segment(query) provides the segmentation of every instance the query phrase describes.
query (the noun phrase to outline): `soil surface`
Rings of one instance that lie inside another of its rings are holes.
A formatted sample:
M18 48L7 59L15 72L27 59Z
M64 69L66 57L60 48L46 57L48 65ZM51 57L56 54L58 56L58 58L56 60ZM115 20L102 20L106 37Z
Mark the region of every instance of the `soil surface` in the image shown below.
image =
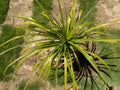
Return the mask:
M32 0L10 0L10 3L9 8L5 22L2 24L9 24L14 26L18 26L17 25L21 23L19 22L23 22L23 20L19 18L16 18L16 16L23 15L30 17L32 14ZM18 90L16 86L18 85L20 81L25 80L26 80L32 75L33 69L32 64L27 62L25 62L19 69L17 73L14 75L13 80L11 80L8 82L0 82L0 90Z
M109 21L114 20L115 20L119 19L120 21L120 0L99 0L97 6L98 11L97 16L97 20L101 21L99 22L102 23ZM120 23L118 24L114 24L110 27L115 28L120 28Z
M24 20L16 17L17 16L23 16L21 15L30 17L32 14L32 1L34 0L10 0L9 8L6 19L4 23L4 24L17 25L21 22Z
M34 0L10 0L10 4L9 9L6 20L4 23L4 24L8 24L16 26L17 25L24 20L17 18L13 17L15 16L22 15L31 16L32 14L32 1ZM120 0L99 0L99 1L96 7L97 7L98 11L97 16L97 20L99 20L101 24L102 23L103 23L107 21L118 19L120 19ZM29 78L33 71L33 67L32 67L34 63L34 61L32 61L34 57L33 56L30 60L31 62L27 62L29 61L28 59L19 69L15 76L14 75L14 80L10 80L9 82L0 82L0 90L19 90L16 87L19 82L23 80L25 80ZM53 16L60 21L59 18L58 6L56 0L53 0L52 5L53 8L52 13ZM74 0L61 0L62 9L66 10L64 8L65 8L64 4L66 4L66 9L67 11L66 12L69 12L70 6L72 5L72 1ZM113 25L110 27L115 28L120 28L120 23L118 24ZM45 90L49 90L48 86ZM115 88L117 89L113 89L116 90L120 90L120 89ZM63 90L62 88L58 90ZM64 12L66 11L62 11ZM65 13L64 14L65 16Z

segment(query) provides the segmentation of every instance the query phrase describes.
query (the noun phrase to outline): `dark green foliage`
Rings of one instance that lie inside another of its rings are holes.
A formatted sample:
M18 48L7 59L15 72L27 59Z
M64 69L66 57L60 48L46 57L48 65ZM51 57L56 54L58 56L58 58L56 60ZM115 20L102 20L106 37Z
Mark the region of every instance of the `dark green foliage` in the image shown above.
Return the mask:
M25 90L40 90L40 83L36 82L33 82L29 83L29 84ZM24 89L26 85L26 81L22 81L19 85L18 90L24 90Z
M15 49L10 51L0 56L0 80L8 80L11 75L12 75L13 71L13 67L12 67L6 72L6 76L4 76L4 71L7 65L14 60L19 57L21 48L17 48ZM0 44L1 44L10 39L19 35L22 35L24 33L23 30L19 31L15 28L9 25L3 25L2 28L2 32L0 34ZM19 45L23 43L23 39L17 39L1 47L0 48L0 53L8 49L14 47L12 46L16 46Z
M48 22L46 18L41 15L41 14L45 9L49 14L51 9L52 9L51 4L52 6L52 0L34 0L33 3L33 13L32 17L38 21L39 22L43 24L48 24ZM41 8L40 6L41 3Z
M102 52L101 56L106 56L103 58L107 58L105 59L110 66L111 64L111 71L109 72L111 76L112 80L109 80L108 78L109 85L115 87L119 87L120 85L120 76L119 78L120 74L120 49L119 44L114 44L108 43L110 44L103 43L99 43L99 47L100 45L99 49L104 49L103 54ZM120 29L109 29L107 30L103 30L103 34L104 33L108 34L103 36L104 37L106 37L111 38L109 37L116 38L120 38L119 34L120 36ZM108 72L107 69L106 72Z
M9 8L9 0L0 0L0 24L2 24L4 22L7 12Z

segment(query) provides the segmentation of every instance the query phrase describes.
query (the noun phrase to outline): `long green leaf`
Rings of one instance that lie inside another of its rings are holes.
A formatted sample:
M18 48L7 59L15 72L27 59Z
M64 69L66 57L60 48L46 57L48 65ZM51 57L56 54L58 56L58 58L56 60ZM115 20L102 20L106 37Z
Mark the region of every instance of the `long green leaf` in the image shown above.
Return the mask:
M37 0L35 0L38 5L39 5L40 9L42 9L43 12L45 10L42 4Z
M112 39L100 38L83 38L81 39L75 39L71 40L72 42L77 43L81 43L87 41L92 41L99 42L103 42L116 43L120 43L120 39Z
M79 21L80 25L82 21L91 13L94 8L91 8L85 15L85 16L80 19ZM82 13L83 12L79 13L82 14ZM81 16L81 15L80 14L80 16Z
M70 11L70 16L73 20L75 14L76 4L76 0L74 0Z
M111 70L107 63L106 64L105 60L102 59L102 58L95 54L87 51L87 53L95 57L96 58L103 64L109 69L107 70Z
M22 16L20 15L16 17L21 18L22 18L22 19L34 22L36 22L36 20L32 18L27 16Z
M60 0L58 0L58 4L60 13L61 19L60 19L63 26L64 27L65 26L64 19L61 7Z
M17 36L12 38L1 44L0 43L0 47L1 47L10 42L20 38L22 38L26 35L20 35L22 36Z
M73 63L72 58L70 54L71 53L68 53L69 59L69 63L68 68L72 78L73 82L73 84L74 90L76 90L78 85L77 84L76 80L75 82L75 77L73 67Z
M52 24L54 27L59 28L60 28L60 26L56 20L55 21L55 17L54 19L46 13L44 12L41 14L48 19Z
M34 25L42 29L43 30L47 31L48 30L50 29L45 26L39 23L34 22L30 21L25 21L27 22L22 22L21 24Z
M120 20L112 20L114 21L110 21L101 25L98 25L94 27L89 28L91 29L84 30L84 32L82 34L88 33L94 30L99 29L106 26L116 23L119 23L120 21Z
M0 56L4 54L5 54L5 53L17 48L22 46L23 45L18 45L16 46L15 46L4 51L0 53Z
M24 61L26 60L33 55L39 52L41 50L37 49L34 49L32 50L26 55L19 60L15 68L15 73L17 70L23 62Z
M80 18L81 20L82 10L83 9L80 9L78 15L76 19L76 25L80 24L79 23Z
M66 62L68 62L68 58L66 45L64 45L64 90L68 89L67 88L67 67L68 63Z
M72 31L75 26L74 23L75 25L75 14L76 4L76 0L74 0L72 5L71 8L69 15L67 19L67 23L66 26L67 24L66 33L66 38L67 36L69 40L69 38L71 35L70 36L71 32L71 29Z

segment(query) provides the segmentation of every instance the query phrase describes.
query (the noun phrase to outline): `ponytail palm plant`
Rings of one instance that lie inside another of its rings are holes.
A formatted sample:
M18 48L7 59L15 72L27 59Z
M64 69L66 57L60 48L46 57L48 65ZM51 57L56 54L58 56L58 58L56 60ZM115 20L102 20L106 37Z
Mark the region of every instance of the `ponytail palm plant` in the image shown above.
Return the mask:
M22 16L23 19L27 20L21 24L33 25L36 27L34 28L30 28L29 26L19 27L17 28L23 28L32 32L34 32L32 34L28 34L20 36L14 38L9 40L2 44L0 46L4 45L15 39L23 37L27 37L27 39L24 43L23 45L24 47L22 51L20 52L23 53L20 57L15 60L7 66L5 72L12 65L16 63L18 63L16 66L15 70L28 58L34 55L36 56L35 60L36 62L34 66L34 72L32 76L36 74L37 74L38 78L37 79L43 78L47 81L49 74L54 67L55 73L54 71L56 85L57 84L59 77L58 78L59 70L59 69L63 69L64 73L63 72L64 80L64 90L67 90L68 76L69 73L72 80L73 90L77 90L78 86L78 80L82 80L80 79L86 77L86 82L88 77L89 79L90 77L92 85L94 82L95 84L93 77L98 77L107 85L109 84L108 83L103 75L104 74L106 74L110 78L109 74L101 69L100 66L101 65L110 70L109 66L99 53L97 51L98 46L96 42L116 43L115 44L120 42L120 39L110 38L101 38L100 36L105 34L101 32L101 28L105 27L106 26L120 21L120 20L116 20L105 23L101 25L96 24L96 25L89 27L90 24L95 22L90 22L84 21L85 17L86 19L90 12L90 10L85 16L81 17L83 11L81 10L77 12L76 11L76 4L77 0L74 0L70 10L69 15L64 16L61 9L60 0L58 0L58 3L60 15L60 22L57 21L54 17L50 15L45 11L42 12L42 14L45 18L49 20L49 24L48 25L44 25L32 18ZM0 54L1 55L8 51L9 51L16 48L21 46L15 46L1 53ZM40 7L42 6L39 3ZM37 38L37 39L34 38L38 37Z

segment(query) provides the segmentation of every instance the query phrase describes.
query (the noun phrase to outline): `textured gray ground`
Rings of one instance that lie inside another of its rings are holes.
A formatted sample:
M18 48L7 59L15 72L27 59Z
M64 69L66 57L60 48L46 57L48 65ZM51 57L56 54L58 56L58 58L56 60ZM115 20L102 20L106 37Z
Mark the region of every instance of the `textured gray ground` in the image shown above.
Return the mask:
M14 16L20 15L24 15L31 16L32 14L31 8L32 6L32 0L10 0L10 6L9 6L10 8L8 12L8 14L5 22L3 23L6 24L10 24L15 26L19 24L19 23L23 21L23 20L13 17ZM99 22L102 23L103 23L107 21L118 19L120 19L120 0L99 0L98 4L97 5L98 12L97 15L97 20L101 21ZM31 73L33 72L33 68L31 67L34 65L28 62L25 62L20 68L15 76L14 80L12 80L8 82L0 82L0 90L6 90L4 89L8 88L8 90L17 90L16 85L17 84L22 80L24 80L30 77ZM52 4L53 8L52 13L56 19L57 18L59 17L58 8L56 2L56 0L53 0L53 6ZM64 0L66 5L66 8L68 8L68 11L71 5L73 0ZM120 28L120 23L118 24L113 25L110 27L115 28ZM64 8L63 3L64 2L60 2L62 3L62 9ZM120 90L120 89L115 88L117 89L114 90ZM47 90L46 88L45 90ZM61 88L60 90L62 90Z

